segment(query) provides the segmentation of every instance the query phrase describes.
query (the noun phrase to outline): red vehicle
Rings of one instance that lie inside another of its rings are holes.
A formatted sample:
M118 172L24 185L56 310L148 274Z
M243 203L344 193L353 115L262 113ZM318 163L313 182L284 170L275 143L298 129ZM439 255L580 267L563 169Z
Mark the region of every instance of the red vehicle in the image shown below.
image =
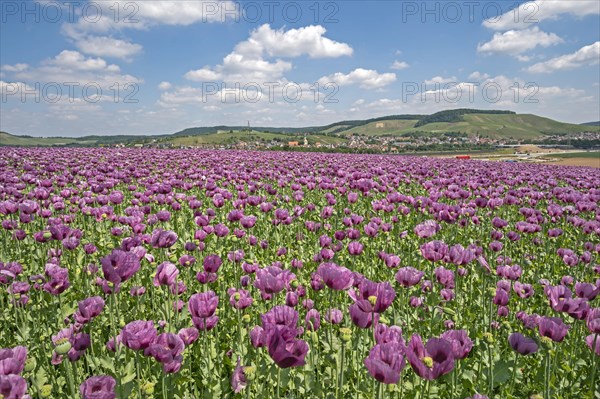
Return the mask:
M456 159L460 159L467 160L472 158L468 155L460 155L456 156Z

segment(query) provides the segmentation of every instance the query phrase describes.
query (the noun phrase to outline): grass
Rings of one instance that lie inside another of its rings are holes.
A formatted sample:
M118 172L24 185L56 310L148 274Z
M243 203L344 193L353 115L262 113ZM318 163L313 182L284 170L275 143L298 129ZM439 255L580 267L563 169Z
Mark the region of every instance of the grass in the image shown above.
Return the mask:
M416 124L417 120L387 120L383 121L372 122L365 125L353 127L338 134L345 136L356 134L363 134L368 136L387 135L399 135L406 130L412 128ZM383 123L383 127L376 127L377 125Z
M0 145L9 146L43 146L62 145L74 143L90 144L93 142L87 141L81 141L74 138L53 137L49 138L40 137L36 137L14 136L0 131Z
M529 114L468 114L463 116L464 121L451 123L447 122L432 123L416 128L414 126L417 120L391 120L381 121L385 127L376 127L378 122L373 122L362 126L352 127L337 134L345 136L353 134L364 134L369 136L390 134L395 135L417 131L434 133L463 132L471 136L479 135L483 137L498 138L529 139L536 139L551 134L566 134L587 131L600 131L600 126L585 126L559 122L551 119Z
M598 131L599 127L586 126L564 123L538 116L529 114L468 114L463 117L465 121L453 123L433 123L422 126L418 128L407 129L407 131L414 131L419 130L437 132L442 133L446 132L459 131L464 132L471 136L480 135L495 138L531 139L540 138L546 135L553 134L566 134L587 131Z
M591 151L587 152L567 153L552 153L554 154L544 156L544 157L549 158L563 158L567 159L580 158L586 158L599 159L600 161L600 151Z

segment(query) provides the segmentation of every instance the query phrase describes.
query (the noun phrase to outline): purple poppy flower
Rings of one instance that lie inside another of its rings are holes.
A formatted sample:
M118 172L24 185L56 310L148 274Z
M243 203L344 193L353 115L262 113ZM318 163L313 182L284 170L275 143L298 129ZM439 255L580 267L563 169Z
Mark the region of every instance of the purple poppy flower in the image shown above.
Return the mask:
M85 324L87 323L97 316L104 310L105 302L102 297L94 296L95 297L90 297L78 303L78 310L76 311L74 316L76 321L81 324Z
M374 335L377 344L395 343L400 344L403 352L405 347L405 342L402 333L402 329L398 326L388 326L381 323L378 323L375 328Z
M520 333L516 332L510 335L508 339L510 345L512 349L522 355L526 355L531 354L537 352L538 348L536 341L531 338L527 337Z
M280 268L276 266L269 266L256 271L256 278L253 284L257 288L261 290L261 292L268 294L274 294L279 292L284 289L285 285L285 275L284 271Z
M214 232L217 237L224 237L228 235L230 231L228 227L226 225L219 223L214 228Z
M188 346L195 342L199 337L199 331L194 327L191 327L187 328L183 328L179 330L178 334L186 346Z
M241 310L246 308L252 305L253 299L248 291L243 289L237 289L231 288L227 290L227 293L230 297L229 301L230 305L236 309Z
M590 309L587 315L586 320L586 324L589 331L595 334L600 334L600 308L592 308L594 309Z
M133 350L140 350L148 348L155 340L157 336L157 331L152 321L137 320L129 323L121 330L121 342L127 347Z
M461 265L465 265L471 262L475 259L475 253L469 249L465 249L462 245L456 244L450 248L448 255L448 260L455 265L459 266Z
M353 304L349 306L349 312L351 319L355 325L361 328L368 328L379 319L379 314L374 311L374 307L369 300L358 300Z
M185 254L180 257L178 261L181 266L184 267L189 267L194 264L196 260L194 256L187 254Z
M20 374L23 370L27 356L27 348L23 346L17 346L13 348L8 348L0 349L0 375Z
M266 334L265 330L261 327L259 326L255 326L250 332L249 334L252 346L255 348L259 348L265 346L266 338Z
M455 281L454 272L441 266L435 269L435 274L437 281L447 289L453 289L455 286Z
M363 248L364 248L363 244L357 241L353 241L348 244L347 248L350 255L355 256L359 255L363 252Z
M513 289L517 294L520 298L528 298L534 295L534 290L531 284L524 284L517 281L513 284Z
M71 286L69 279L68 273L68 269L61 267L55 264L50 263L45 266L45 273L48 279L43 285L43 290L53 295L59 295Z
M245 389L247 385L247 379L244 371L244 367L241 366L240 362L240 358L238 355L237 363L231 378L231 385L234 393L238 393Z
M325 320L330 323L333 324L340 324L343 318L343 314L342 311L338 309L332 308L327 311L325 315Z
M353 277L354 277L353 273L348 269L342 266L338 266L337 264L333 263L322 263L317 270L317 272L321 277L326 285L330 288L336 290L345 290L351 287L354 281Z
M596 334L592 334L587 336L585 340L588 347L598 356L600 356L600 335Z
M390 343L379 344L375 345L370 351L369 355L364 361L365 366L369 372L369 374L379 382L387 384L395 384L399 382L401 372L405 366L404 349L398 342L388 342Z
M183 359L181 355L185 349L185 345L182 339L177 334L171 333L161 333L156 339L145 351L146 355L154 357L159 362L163 364L163 371L167 373L173 373L178 372Z
M130 295L133 296L140 296L144 295L146 290L145 287L141 286L133 286L130 290Z
M508 304L509 300L509 295L507 291L501 288L496 288L496 293L493 299L493 303L498 306L505 306Z
M421 253L424 258L430 261L435 262L442 260L448 253L448 246L444 242L437 240L423 244L420 248Z
M210 330L218 323L218 316L214 315L216 309L220 298L212 291L208 291L206 292L192 295L188 302L188 309L195 327L200 330Z
M177 234L172 231L167 231L160 229L156 229L158 230L153 231L150 242L153 248L168 248L174 245L178 238Z
M116 397L115 390L116 382L114 378L110 376L91 376L81 384L79 388L83 399L113 399Z
M111 282L116 285L129 279L140 269L140 262L138 258L134 253L117 250L113 250L111 254L102 258L101 261L103 273L106 280Z
M274 328L282 332L284 340L288 340L294 338L301 334L301 329L297 327L299 316L298 312L293 308L285 305L279 305L274 307L267 312L261 315L262 326L266 332L267 331Z
M458 360L466 358L469 354L473 346L473 342L469 337L466 330L450 330L443 333L440 337L452 343L453 353L454 358Z
M562 342L567 333L569 328L560 318L552 317L543 317L539 319L538 326L539 332L543 337L547 337L551 339L556 342Z
M586 300L592 301L600 292L600 287L589 283L583 283L579 282L575 284L575 293L578 297L588 299Z
M395 276L396 280L404 287L410 287L415 285L420 282L424 274L424 272L418 270L412 267L404 267L399 269Z
M431 338L424 346L421 338L418 334L414 334L411 338L406 350L406 356L416 374L425 379L430 380L436 379L441 376L447 374L453 370L455 363L453 353L453 348L452 343L444 339L436 338Z
M153 283L156 287L164 285L171 286L174 284L179 274L179 271L175 265L169 262L162 262L157 268Z
M249 215L251 216L243 216L240 220L240 224L241 224L243 228L248 229L253 228L257 220L255 216Z
M358 287L358 295L353 288L348 293L351 298L356 301L360 299L372 301L373 309L375 312L380 313L384 312L392 303L396 295L395 291L389 282L383 282L377 283L363 278Z
M13 373L8 375L0 375L0 397L7 399L19 399L23 398L26 393L27 389L27 384L26 380L22 377Z
M268 353L276 364L281 368L297 367L305 365L305 357L308 351L308 345L304 340L292 339L285 340L282 333L277 328L273 328L268 331L267 343Z
M441 230L441 226L434 220L428 220L421 223L414 227L414 233L420 238L428 238L432 236L436 233Z
M199 272L196 274L196 278L201 284L205 284L215 282L219 276L215 273Z
M305 318L305 325L307 330L312 331L317 331L320 327L321 321L320 314L316 309L312 309L307 312L307 314Z

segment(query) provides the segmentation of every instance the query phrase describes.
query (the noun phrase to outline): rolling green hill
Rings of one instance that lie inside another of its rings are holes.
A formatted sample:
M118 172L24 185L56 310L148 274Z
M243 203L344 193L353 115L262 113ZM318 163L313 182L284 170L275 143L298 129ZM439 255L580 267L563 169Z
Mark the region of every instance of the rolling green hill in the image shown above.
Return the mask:
M470 136L478 136L500 139L540 139L547 135L568 134L586 131L600 131L600 126L579 125L559 122L551 119L529 114L471 113L462 115L457 122L436 122L419 125L420 120L386 120L379 122L372 122L364 125L347 128L336 133L343 136L354 134L363 134L368 136L383 135L396 135L400 136L407 133L421 132L426 133L438 133L459 132L466 133Z
M351 120L338 122L324 126L298 128L272 127L257 127L248 133L245 126L221 126L189 128L175 133L151 136L119 135L115 136L55 137L16 136L5 132L0 132L0 146L95 146L115 144L130 144L156 142L160 144L170 144L176 146L223 145L245 142L265 142L274 141L284 143L291 141L303 141L305 134L310 145L318 142L325 144L344 144L352 135L375 136L407 136L413 133L425 134L462 133L473 136L512 140L530 140L541 139L549 135L567 135L587 131L600 132L600 126L588 124L579 125L559 122L551 119L530 114L517 114L507 111L489 111L464 109L437 112L431 115L395 115L362 120Z

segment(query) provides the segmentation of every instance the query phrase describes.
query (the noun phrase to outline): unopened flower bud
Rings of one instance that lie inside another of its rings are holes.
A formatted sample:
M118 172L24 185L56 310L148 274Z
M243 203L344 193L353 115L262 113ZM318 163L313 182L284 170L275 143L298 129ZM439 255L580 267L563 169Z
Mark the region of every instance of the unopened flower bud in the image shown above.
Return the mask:
M486 343L487 343L490 345L492 345L495 341L492 333L487 332L483 334L483 337Z
M142 387L142 391L145 396L152 397L154 394L154 390L155 384L151 382L146 382Z
M29 372L35 369L36 365L37 365L36 360L35 358L31 357L25 361L24 370L25 372Z
M548 337L541 337L540 341L541 341L542 346L546 349L548 349L552 348L553 344L552 346L553 342L552 339Z
M44 385L43 385L40 390L40 396L43 398L47 398L51 396L52 392L52 386L48 384Z

